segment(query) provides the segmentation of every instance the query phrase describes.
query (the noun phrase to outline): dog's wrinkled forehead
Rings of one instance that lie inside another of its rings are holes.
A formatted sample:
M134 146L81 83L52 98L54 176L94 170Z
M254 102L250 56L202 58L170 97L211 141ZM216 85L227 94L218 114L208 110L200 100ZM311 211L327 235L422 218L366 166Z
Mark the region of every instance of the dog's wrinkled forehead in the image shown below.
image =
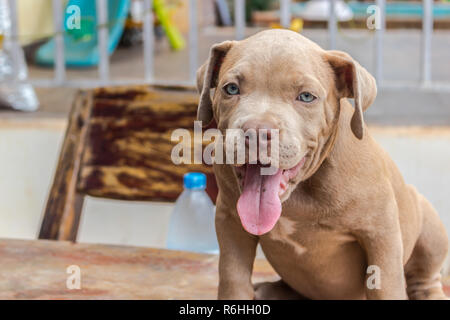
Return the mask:
M268 73L274 76L280 75L285 77L291 74L297 76L299 73L304 74L315 75L321 80L327 81L325 74L330 72L330 68L324 60L322 55L323 51L318 45L299 34L282 30L270 30L270 32L262 32L235 44L226 55L221 56L216 68L221 71L218 75L219 80L225 75L231 72L236 74L241 73L246 73L256 79L266 79L260 76L264 73Z

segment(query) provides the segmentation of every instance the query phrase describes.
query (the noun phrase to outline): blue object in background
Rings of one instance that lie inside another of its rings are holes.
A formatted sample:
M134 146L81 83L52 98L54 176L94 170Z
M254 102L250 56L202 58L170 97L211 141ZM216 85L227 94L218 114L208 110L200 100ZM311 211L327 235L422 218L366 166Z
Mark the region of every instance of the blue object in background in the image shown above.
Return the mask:
M96 66L99 62L98 38L96 8L95 1L89 0L70 0L67 5L66 9L73 5L80 7L81 21L80 19L81 29L69 29L67 25L67 19L70 19L73 13L69 13L65 10L64 27L65 31L64 36L65 58L66 66L71 67L87 67ZM109 31L108 44L108 53L112 54L119 42L124 29L125 21L127 17L130 5L130 0L108 0L108 27ZM35 60L39 65L52 66L54 63L55 49L55 41L52 39L37 49L35 56Z
M423 7L421 2L414 2L410 3L406 2L386 2L386 14L387 18L396 17L421 18L423 14ZM375 1L369 2L363 2L351 1L346 3L352 10L356 18L363 18L368 16L367 8L372 5L376 5ZM434 18L450 18L450 3L433 3L433 14ZM305 1L300 3L293 3L291 6L292 13L300 17L306 5Z
M386 2L386 17L412 17L421 18L423 15L423 6L421 2ZM433 3L433 16L436 18L450 18L450 3ZM375 2L373 3L351 1L348 4L351 8L356 16L361 16L363 17L368 15L367 8L371 5L375 4Z
M183 178L184 187L188 189L203 189L203 191L206 187L206 175L202 173L193 172L191 173L185 174Z

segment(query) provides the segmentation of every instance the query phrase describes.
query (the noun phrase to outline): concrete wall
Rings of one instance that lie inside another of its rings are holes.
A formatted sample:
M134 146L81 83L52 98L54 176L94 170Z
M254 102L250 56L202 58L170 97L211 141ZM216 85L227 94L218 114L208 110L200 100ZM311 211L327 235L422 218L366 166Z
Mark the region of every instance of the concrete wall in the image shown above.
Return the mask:
M25 119L21 120L12 119L8 120L0 120L0 238L11 238L36 239L49 190L52 180L64 134L66 123L64 119ZM120 244L160 247L165 246L165 236L172 205L159 203L114 201L87 197L80 228L79 241L84 242Z

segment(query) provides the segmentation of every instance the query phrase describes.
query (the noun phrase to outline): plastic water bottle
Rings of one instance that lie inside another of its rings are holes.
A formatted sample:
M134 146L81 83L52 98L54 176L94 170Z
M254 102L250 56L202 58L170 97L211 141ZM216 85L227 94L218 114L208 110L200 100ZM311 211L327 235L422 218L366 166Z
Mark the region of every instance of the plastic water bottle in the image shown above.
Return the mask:
M184 175L184 190L177 200L173 211L170 220L167 242L167 246L169 249L209 253L219 253L217 238L215 231L215 207L205 190L206 186L206 176L202 173L193 172Z

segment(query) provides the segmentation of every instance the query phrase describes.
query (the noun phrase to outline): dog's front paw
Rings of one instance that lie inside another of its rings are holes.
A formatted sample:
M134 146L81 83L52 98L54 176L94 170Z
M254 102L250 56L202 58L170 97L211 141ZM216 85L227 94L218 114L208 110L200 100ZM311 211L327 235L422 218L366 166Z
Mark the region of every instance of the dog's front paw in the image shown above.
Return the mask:
M290 287L282 280L279 280L274 282L264 282L258 283L254 285L254 299L257 300L298 300L307 299L295 291Z

